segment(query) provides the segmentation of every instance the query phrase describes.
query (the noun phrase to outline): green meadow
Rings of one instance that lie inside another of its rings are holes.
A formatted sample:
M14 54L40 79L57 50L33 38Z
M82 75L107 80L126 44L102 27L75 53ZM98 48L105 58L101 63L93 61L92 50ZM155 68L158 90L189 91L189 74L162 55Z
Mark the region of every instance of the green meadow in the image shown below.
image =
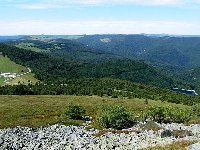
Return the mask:
M4 73L8 72L13 73L18 73L27 72L28 70L27 68L17 64L9 59L8 57L3 57L1 54L0 57L0 72L4 72Z
M8 57L3 57L1 54L0 57L0 72L5 73L14 73L21 74L29 71L28 70L26 67L25 67L15 63L16 62L11 61ZM10 79L8 84L11 85L17 84L19 82L23 84L27 84L31 82L33 83L31 84L34 84L39 81L35 78L33 73L29 73L24 75L23 75L19 77L13 78L15 79ZM2 77L0 77L0 86L5 84L4 82L6 78Z
M105 97L89 96L0 96L0 128L5 128L19 126L38 127L42 126L46 126L50 124L54 124L58 123L68 125L79 125L83 123L82 121L73 120L69 119L65 113L67 109L70 104L75 104L83 106L86 110L86 115L92 116L94 119L92 126L96 128L99 128L98 124L96 120L97 115L101 112L103 106L110 106L115 104L124 106L135 116L140 117L143 113L148 107L156 105L161 106L177 106L181 108L191 108L191 106L187 106L179 104L174 104L165 102L149 100L148 104L146 104L144 99L122 99ZM193 119L198 123L200 122L200 117ZM193 122L193 120L190 121Z
M29 43L25 42L23 43L23 42L16 45L15 46L19 48L23 48L24 49L33 51L38 52L47 52L48 50L41 49L36 47L37 46L33 43Z

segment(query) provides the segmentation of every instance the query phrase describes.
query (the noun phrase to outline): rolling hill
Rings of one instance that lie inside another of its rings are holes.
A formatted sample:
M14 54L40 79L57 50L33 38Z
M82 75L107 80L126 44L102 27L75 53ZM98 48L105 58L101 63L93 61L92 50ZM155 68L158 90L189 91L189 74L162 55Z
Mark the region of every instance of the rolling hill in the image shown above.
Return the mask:
M72 59L63 59L64 54L62 55L58 55L54 56L53 54L45 53L40 53L32 51L29 51L12 46L4 45L0 45L0 50L13 61L19 64L30 67L35 74L36 78L42 81L48 81L54 82L58 80L80 79L83 78L101 78L108 77L118 79L126 80L138 83L170 88L176 86L191 87L188 83L180 79L174 75L169 73L165 71L147 64L143 62L129 59L121 59L113 58L109 60L100 59L98 60L102 60L98 63L86 63L81 60ZM79 53L79 57L81 57L82 51ZM79 44L76 48L80 48ZM75 48L75 44L71 44L74 46Z
M130 58L138 59L142 59L144 60L160 66L164 65L170 67L176 67L184 69L187 68L192 68L200 65L200 37L189 37L157 36L135 35L85 35L85 36L75 40L76 41L94 48L122 56Z
M146 62L123 57L119 57L110 53L102 52L99 53L96 49L85 46L69 40L63 39L57 39L52 41L24 40L25 39L16 41L7 42L7 44L0 44L0 52L2 52L3 56L7 56L10 60L20 65L29 67L35 75L35 77L41 81L34 86L30 85L26 86L9 86L0 88L0 93L4 95L6 94L11 95L15 94L26 95L58 95L62 94L67 95L95 95L104 96L121 97L140 98L153 99L177 103L181 103L191 105L199 102L198 96L194 97L176 93L171 91L171 87L175 87L191 89L196 88L190 80L183 79L179 76L166 71L166 70L147 64ZM105 55L107 59L99 57L97 61L91 61L97 58L101 54ZM19 43L23 43L27 47L19 48ZM42 51L35 51L32 47L42 49ZM87 57L83 61L82 57L84 53ZM110 41L108 39L104 39L104 42ZM75 59L72 54L77 54ZM88 55L89 52L93 55ZM29 77L25 77L26 80Z
M118 35L114 35L111 34L107 35L92 35L70 36L27 36L17 40L14 40L15 45L21 48L50 52L56 55L62 55L66 58L73 60L81 60L89 63L100 60L108 60L112 58L126 58L139 60L143 60L147 63L164 68L164 69L176 71L191 69L200 65L199 56L200 58L200 37L184 36L157 35Z
M38 36L33 36L35 37L27 37L17 40L7 42L7 43L26 50L35 51L33 52L47 53L53 57L59 56L68 61L78 61L84 63L96 63L108 60L115 58L122 58L122 57L111 53L98 50L94 49L79 43L66 39L62 39L58 38L54 39L55 38L50 38L46 39L42 38L35 38ZM72 38L75 39L77 38Z

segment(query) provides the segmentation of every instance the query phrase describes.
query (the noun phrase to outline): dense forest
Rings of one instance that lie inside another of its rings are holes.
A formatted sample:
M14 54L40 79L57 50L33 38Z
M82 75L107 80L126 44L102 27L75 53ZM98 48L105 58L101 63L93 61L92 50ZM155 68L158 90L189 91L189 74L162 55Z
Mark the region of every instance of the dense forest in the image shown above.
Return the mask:
M184 37L162 36L155 36L135 35L87 35L75 40L76 41L94 48L115 54L125 56L129 58L134 58L141 59L152 62L157 62L153 64L163 65L164 64L168 66L178 67L183 69L187 68L191 68L200 65L199 56L200 58L200 37Z
M59 39L61 38L44 41L29 39L25 38L24 40L23 38L21 39L8 41L6 42L7 44L16 46L20 48L23 48L27 50L31 50L34 51L34 48L37 48L39 52L46 53L47 53L53 57L58 56L68 61L78 61L84 63L97 63L115 58L124 58L117 55L110 53L94 49L74 41L69 40L65 39ZM25 47L22 46L25 45Z
M170 88L175 87L186 87L191 88L192 85L165 71L152 66L148 65L142 61L138 61L127 59L117 59L115 58L111 60L98 63L84 63L77 61L72 61L66 60L61 56L57 55L56 57L48 53L39 53L22 49L12 46L5 45L1 44L0 47L0 51L5 55L15 62L22 65L27 66L31 68L35 74L36 78L42 81L49 82L56 82L59 80L77 79L86 78L102 78L107 77L126 80L139 83L152 85L162 87L166 87Z

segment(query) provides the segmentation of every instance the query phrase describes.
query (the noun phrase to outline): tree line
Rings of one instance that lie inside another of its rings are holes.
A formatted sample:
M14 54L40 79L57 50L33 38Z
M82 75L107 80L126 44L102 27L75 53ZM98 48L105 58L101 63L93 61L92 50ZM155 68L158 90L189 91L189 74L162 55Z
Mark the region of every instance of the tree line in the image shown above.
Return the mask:
M101 97L106 96L114 98L130 98L128 99L135 98L157 100L166 101L179 104L180 103L188 105L192 105L200 102L199 96L191 96L179 93L173 92L171 90L160 88L153 86L138 84L124 80L105 78L95 79L97 78L92 78L88 79L75 79L54 83L44 84L46 83L38 83L35 85L15 85L11 86L7 85L0 88L0 95L64 95L89 96L96 95Z

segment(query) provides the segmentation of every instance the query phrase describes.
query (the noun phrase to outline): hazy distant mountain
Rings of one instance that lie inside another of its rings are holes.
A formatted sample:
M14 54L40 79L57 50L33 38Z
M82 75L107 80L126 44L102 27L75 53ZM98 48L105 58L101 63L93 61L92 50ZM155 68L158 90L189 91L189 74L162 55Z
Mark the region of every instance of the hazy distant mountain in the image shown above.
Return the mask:
M17 35L15 36L0 36L0 42L10 41L11 40L15 40L26 37L27 36L21 35Z

